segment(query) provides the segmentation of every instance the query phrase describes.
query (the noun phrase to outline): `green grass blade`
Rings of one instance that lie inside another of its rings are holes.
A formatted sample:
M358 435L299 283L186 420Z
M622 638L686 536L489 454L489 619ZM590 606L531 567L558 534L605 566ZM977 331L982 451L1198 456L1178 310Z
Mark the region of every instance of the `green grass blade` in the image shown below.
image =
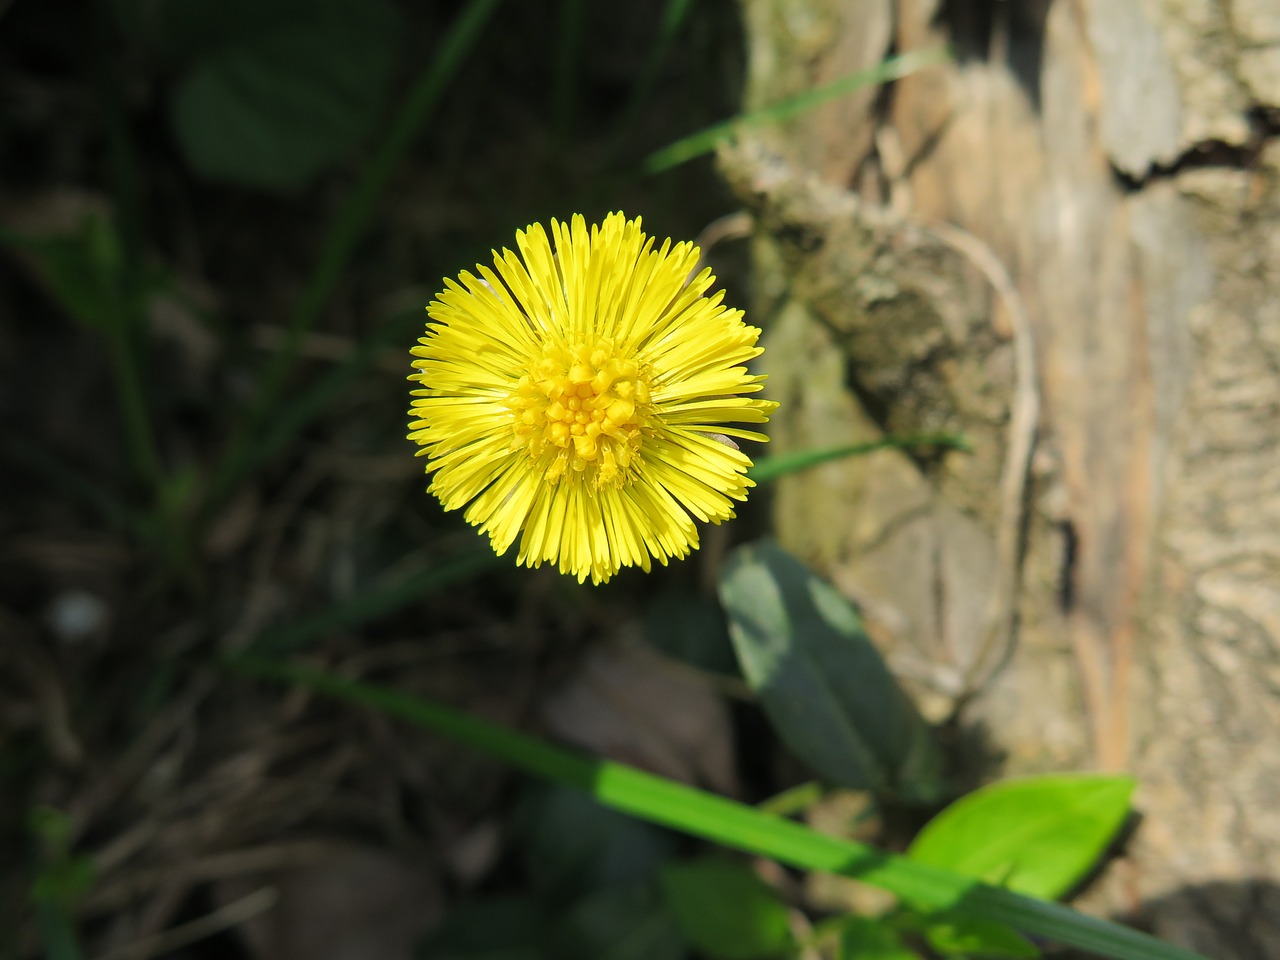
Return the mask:
M560 12L553 95L553 114L556 132L563 145L567 145L575 123L583 45L585 35L587 11L587 0L559 0Z
M128 260L119 225L105 216L84 216L76 233L38 237L26 236L0 228L0 244L26 252L36 263L51 294L66 314L106 339L118 407L131 466L137 476L155 493L166 480L145 388L143 321L143 308L150 293L145 278L134 273L136 267Z
M799 814L821 801L825 792L823 785L815 780L801 783L767 799L757 805L757 809L774 816L785 817Z
M928 448L951 449L968 452L972 449L964 435L939 433L933 434L889 436L873 441L814 450L806 450L768 456L760 459L748 470L748 476L758 484L767 484L789 474L802 471L829 462L870 453L885 449L907 449Z
M499 0L470 0L454 21L422 75L412 87L389 132L365 170L326 237L320 257L307 286L289 320L283 340L268 367L245 423L238 429L213 485L212 499L219 500L231 489L233 476L229 465L242 458L236 448L252 442L251 438L276 405L305 336L317 320L336 287L375 210L375 206L410 143L421 132L450 81L476 43Z
M601 804L653 823L796 867L845 875L881 887L924 909L954 909L966 914L1010 924L1021 931L1120 960L1205 960L1196 953L1167 944L1139 931L1083 915L1063 905L1024 897L845 839L821 834L802 824L767 814L746 805L620 764L597 760L432 702L304 666L252 658L236 658L228 666L249 676L300 685L350 703L364 705L459 741L525 771L589 792Z
M82 956L70 911L66 906L53 902L43 901L37 903L35 909L37 923L44 952L45 960L81 960Z
M694 0L667 0L663 13L658 36L647 54L645 61L632 84L627 102L620 114L613 135L616 144L630 133L637 115L652 93L657 81L658 75L667 54L684 24L693 6Z
M111 363L116 385L117 400L131 462L135 472L153 490L159 490L165 481L165 473L152 424L152 415L143 384L144 376L136 347L136 340L127 329L112 329L108 334Z
M150 517L119 497L111 490L97 481L90 471L64 463L44 449L11 432L0 437L0 460L50 484L91 508L107 524L132 536L142 542L155 543L158 539L158 532Z
M112 367L127 446L135 473L156 494L164 487L166 477L146 389L151 373L145 369L146 349L143 337L145 327L146 275L143 266L143 178L124 100L123 60L116 55L122 36L109 4L93 4L90 58L106 134L107 167L115 204L111 235L113 248L115 309L108 311L114 322L105 330L109 338Z
M498 565L501 559L488 548L466 552L414 570L389 582L375 584L351 597L312 615L261 633L250 645L250 649L259 652L283 653L300 649L317 639L338 629L349 628L391 613L429 594L468 580Z
M425 316L421 308L392 316L373 333L358 343L350 356L292 397L283 399L268 423L264 423L258 432L230 450L221 466L226 489L232 488L296 438L307 425L327 409L342 393L345 388L376 361L381 351L393 343L403 342L415 332L420 332L425 322ZM404 355L406 376L410 369L411 358L406 348Z
M660 173L714 150L721 141L732 137L740 128L782 121L806 112L827 101L870 85L880 84L904 77L925 67L945 62L949 57L943 49L909 52L862 71L858 71L815 89L808 90L767 107L738 116L706 128L652 153L644 161L640 170L646 174Z

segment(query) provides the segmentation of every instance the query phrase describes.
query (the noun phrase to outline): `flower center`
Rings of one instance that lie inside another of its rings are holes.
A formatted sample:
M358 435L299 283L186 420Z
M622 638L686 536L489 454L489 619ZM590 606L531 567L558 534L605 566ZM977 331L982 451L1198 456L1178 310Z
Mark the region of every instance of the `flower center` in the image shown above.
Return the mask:
M649 406L649 387L635 359L617 357L611 340L603 339L591 345L568 346L548 344L504 403L514 413L514 447L525 448L532 459L540 459L549 448L555 454L548 468L547 479L556 481L568 470L586 474L596 486L623 483L641 444L641 434Z

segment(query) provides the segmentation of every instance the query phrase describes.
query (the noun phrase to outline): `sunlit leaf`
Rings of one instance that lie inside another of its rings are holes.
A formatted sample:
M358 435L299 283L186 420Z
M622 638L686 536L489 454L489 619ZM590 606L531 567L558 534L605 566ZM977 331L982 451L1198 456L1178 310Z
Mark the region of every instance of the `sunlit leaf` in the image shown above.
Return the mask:
M922 928L925 939L934 950L946 957L964 957L975 956L1024 960L1041 956L1038 948L1008 925L978 918L949 914L927 919Z
M667 902L685 935L707 956L721 960L750 960L780 955L791 944L791 935L787 909L773 890L745 866L725 859L712 857L667 866L662 870L661 879Z
M898 932L881 918L854 916L845 917L841 922L839 943L837 956L839 960L918 960L918 954L904 944Z
M1079 881L1100 856L1127 818L1135 782L1130 777L1086 774L1059 774L1008 780L988 785L954 802L925 826L907 852L915 861L945 868L1026 894L1051 899L1060 897Z

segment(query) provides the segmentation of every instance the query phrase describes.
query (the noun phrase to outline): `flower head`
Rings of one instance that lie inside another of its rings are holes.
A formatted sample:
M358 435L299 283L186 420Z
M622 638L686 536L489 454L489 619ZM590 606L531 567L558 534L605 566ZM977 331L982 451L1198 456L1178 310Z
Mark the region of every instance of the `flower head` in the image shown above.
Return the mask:
M733 500L745 500L751 462L727 437L766 440L762 434L724 424L765 422L776 403L742 396L760 391L764 377L750 374L744 364L759 354L759 329L744 324L742 311L722 306L722 293L707 294L715 279L707 268L693 276L700 252L690 242L653 244L639 222L615 213L589 228L579 214L568 224L552 220L550 235L538 224L516 233L518 253L495 250L493 268L477 265L478 276L465 271L429 304L426 334L413 349L415 374L409 438L421 445L433 491L448 511L466 506L465 519L485 532L500 555L519 538L519 564L557 563L561 572L602 583L624 566L651 567L651 561L685 556L699 544L696 520L717 522L734 516Z

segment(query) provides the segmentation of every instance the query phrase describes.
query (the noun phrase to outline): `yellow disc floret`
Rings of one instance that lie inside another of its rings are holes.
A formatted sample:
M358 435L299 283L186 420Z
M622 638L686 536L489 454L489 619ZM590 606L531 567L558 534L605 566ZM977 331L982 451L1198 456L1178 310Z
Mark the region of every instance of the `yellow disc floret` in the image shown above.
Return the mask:
M593 489L625 482L641 448L645 422L651 409L649 386L635 359L617 357L613 342L604 338L592 345L570 347L549 343L504 403L513 413L513 449L525 449L532 460L541 461L550 452L545 478L554 483L570 469L590 482Z

